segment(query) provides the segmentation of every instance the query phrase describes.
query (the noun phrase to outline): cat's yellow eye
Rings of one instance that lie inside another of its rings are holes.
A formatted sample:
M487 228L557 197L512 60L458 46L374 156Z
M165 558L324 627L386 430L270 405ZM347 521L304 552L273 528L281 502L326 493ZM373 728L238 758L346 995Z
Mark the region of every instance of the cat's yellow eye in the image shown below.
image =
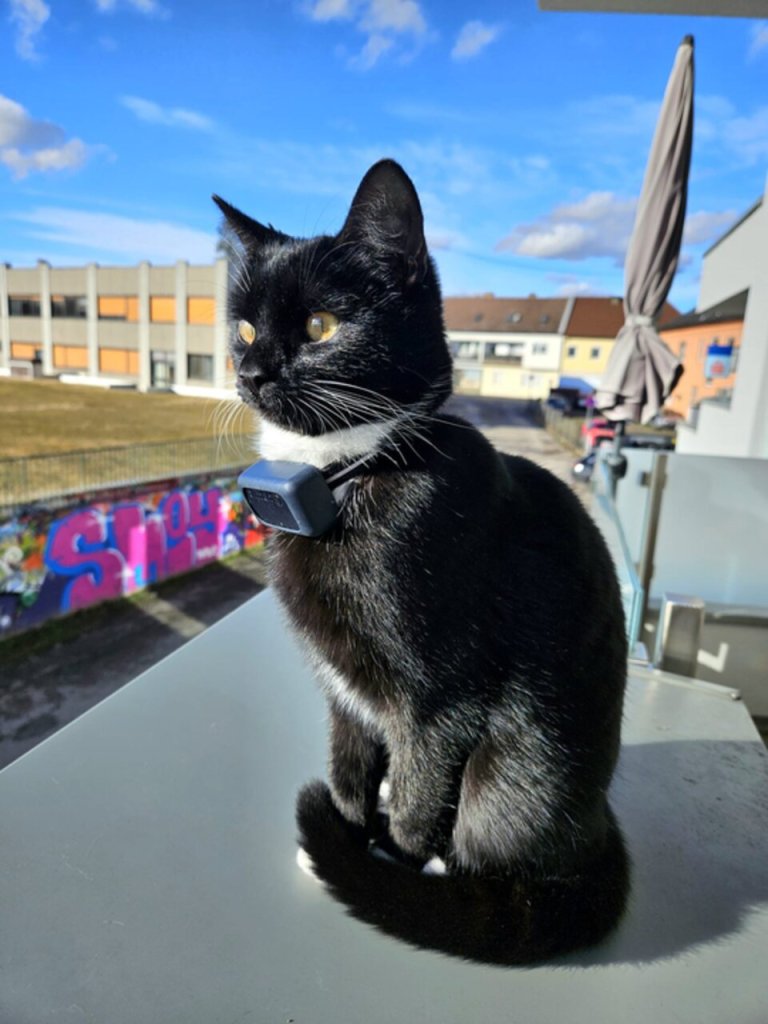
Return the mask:
M249 345L256 339L256 331L254 326L249 322L245 320L239 320L237 329L239 339L246 344Z
M339 325L339 320L334 314L322 311L320 312L312 313L309 317L306 324L306 330L308 335L313 342L326 342L332 339L337 332Z

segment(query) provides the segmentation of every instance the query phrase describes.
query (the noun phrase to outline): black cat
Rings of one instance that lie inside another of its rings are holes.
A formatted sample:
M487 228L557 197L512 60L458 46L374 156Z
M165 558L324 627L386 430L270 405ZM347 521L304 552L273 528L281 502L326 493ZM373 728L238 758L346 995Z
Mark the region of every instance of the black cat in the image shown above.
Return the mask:
M261 456L334 470L362 459L334 527L317 539L277 533L270 541L273 586L316 667L330 710L329 784L309 783L297 799L300 841L317 875L354 915L416 945L490 963L527 964L598 942L615 926L625 908L630 872L622 838L606 796L618 754L627 656L622 609L614 568L601 535L568 487L528 460L501 455L468 423L438 411L452 389L438 278L425 244L421 208L412 182L395 162L384 160L370 169L361 184L338 236L298 240L256 222L214 196L241 245L240 267L231 291L232 349L239 394L261 417ZM390 791L385 817L376 810L381 783Z

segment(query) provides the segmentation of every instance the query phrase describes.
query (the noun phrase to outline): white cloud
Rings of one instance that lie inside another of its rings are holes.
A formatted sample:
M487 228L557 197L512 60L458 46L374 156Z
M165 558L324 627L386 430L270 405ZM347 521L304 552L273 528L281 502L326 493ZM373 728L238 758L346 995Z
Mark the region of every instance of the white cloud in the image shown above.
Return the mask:
M760 21L753 24L750 31L750 44L748 52L748 59L753 60L768 47L768 21Z
M634 222L636 200L618 196L610 192L593 192L578 202L560 205L534 223L520 225L496 245L497 250L510 250L520 255L546 259L568 259L579 260L597 257L609 257L618 263L623 261Z
M701 211L688 215L685 222L683 238L683 245L699 245L713 242L725 232L729 227L735 223L738 217L737 211L730 210L719 212L711 212Z
M697 99L695 131L698 149L706 153L707 164L730 172L734 166L749 167L764 163L768 157L768 106L757 107L748 113L740 113L731 101L721 96L708 95Z
M501 30L499 26L488 25L478 20L468 21L462 28L451 52L453 60L466 60L479 54L482 50L499 36Z
M78 138L67 139L63 129L52 122L34 119L23 106L5 96L0 95L0 163L8 167L16 178L23 178L33 172L56 171L76 169L83 165L90 154L89 147Z
M28 213L14 215L15 219L29 225L31 237L82 251L90 257L116 257L133 260L147 259L159 263L185 259L195 262L208 262L213 258L217 239L215 235L166 221L137 219L124 216L57 207L40 207Z
M37 37L43 26L50 16L50 9L44 0L10 0L10 20L16 27L17 32L15 46L17 54L25 60L34 60L39 58L36 48Z
M734 117L722 125L722 142L727 150L733 153L740 161L749 166L763 162L768 156L768 106L763 106L753 111L750 115Z
M568 259L577 261L593 258L610 258L619 266L623 262L633 229L637 201L608 192L593 192L577 202L558 205L549 213L530 224L519 225L496 246L497 250L510 250L519 255L543 259ZM715 240L735 221L737 214L733 211L700 211L687 216L684 229L683 244L687 246L699 246ZM680 266L690 259L689 254L683 254Z
M563 297L578 296L592 296L606 294L603 286L597 284L593 281L570 274L547 274L547 279L556 287L556 294Z
M88 148L80 139L72 139L60 146L40 148L31 152L24 152L15 147L8 147L0 150L0 162L10 168L16 178L21 179L33 172L43 172L69 170L74 170L84 165L88 157Z
M212 121L207 117L194 111L181 108L166 108L152 101L133 96L124 96L120 98L121 104L134 113L136 117L145 122L170 126L179 126L201 131L211 131L214 126Z
M406 33L421 35L426 31L427 26L419 5L415 0L369 0L367 10L361 22L361 26L364 30L373 32L390 31L397 34Z
M647 139L649 146L656 125L661 104L659 100L645 100L626 94L608 94L570 103L563 110L572 135L576 140L583 140L587 136L591 143L598 140L613 141L614 146L617 138Z
M144 15L165 17L169 16L169 12L156 0L95 0L97 10L101 13L111 13L119 8L126 7Z
M352 17L359 5L357 0L317 0L308 10L309 17L313 20L320 21L326 21L344 19L348 19Z
M384 54L395 49L398 41L407 38L414 40L423 39L427 32L427 24L419 3L415 0L317 0L304 10L312 20L322 22L354 20L355 29L367 37L362 49L348 60L349 66L362 70L370 70Z
M369 36L365 44L359 54L350 60L350 65L361 70L368 70L374 66L382 55L393 47L394 42L390 37L376 33Z

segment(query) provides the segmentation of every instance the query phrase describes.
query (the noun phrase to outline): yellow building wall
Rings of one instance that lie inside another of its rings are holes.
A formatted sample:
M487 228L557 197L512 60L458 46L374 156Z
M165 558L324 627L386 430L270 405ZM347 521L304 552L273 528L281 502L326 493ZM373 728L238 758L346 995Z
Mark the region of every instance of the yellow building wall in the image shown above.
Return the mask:
M609 356L615 343L615 339L573 337L566 337L563 342L561 362L561 375L568 376L601 375L607 366ZM569 350L576 348L574 355L569 355ZM596 356L592 354L593 350L598 352Z

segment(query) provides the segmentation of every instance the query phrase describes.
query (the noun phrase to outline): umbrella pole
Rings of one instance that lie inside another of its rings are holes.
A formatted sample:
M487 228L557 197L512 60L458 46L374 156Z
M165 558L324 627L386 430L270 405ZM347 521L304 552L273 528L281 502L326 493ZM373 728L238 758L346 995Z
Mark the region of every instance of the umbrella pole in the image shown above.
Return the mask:
M611 475L611 498L615 499L618 481L625 475L627 466L627 461L625 456L621 453L622 441L625 435L626 421L617 421L615 429L612 448L610 452L606 457L606 462L609 467Z

